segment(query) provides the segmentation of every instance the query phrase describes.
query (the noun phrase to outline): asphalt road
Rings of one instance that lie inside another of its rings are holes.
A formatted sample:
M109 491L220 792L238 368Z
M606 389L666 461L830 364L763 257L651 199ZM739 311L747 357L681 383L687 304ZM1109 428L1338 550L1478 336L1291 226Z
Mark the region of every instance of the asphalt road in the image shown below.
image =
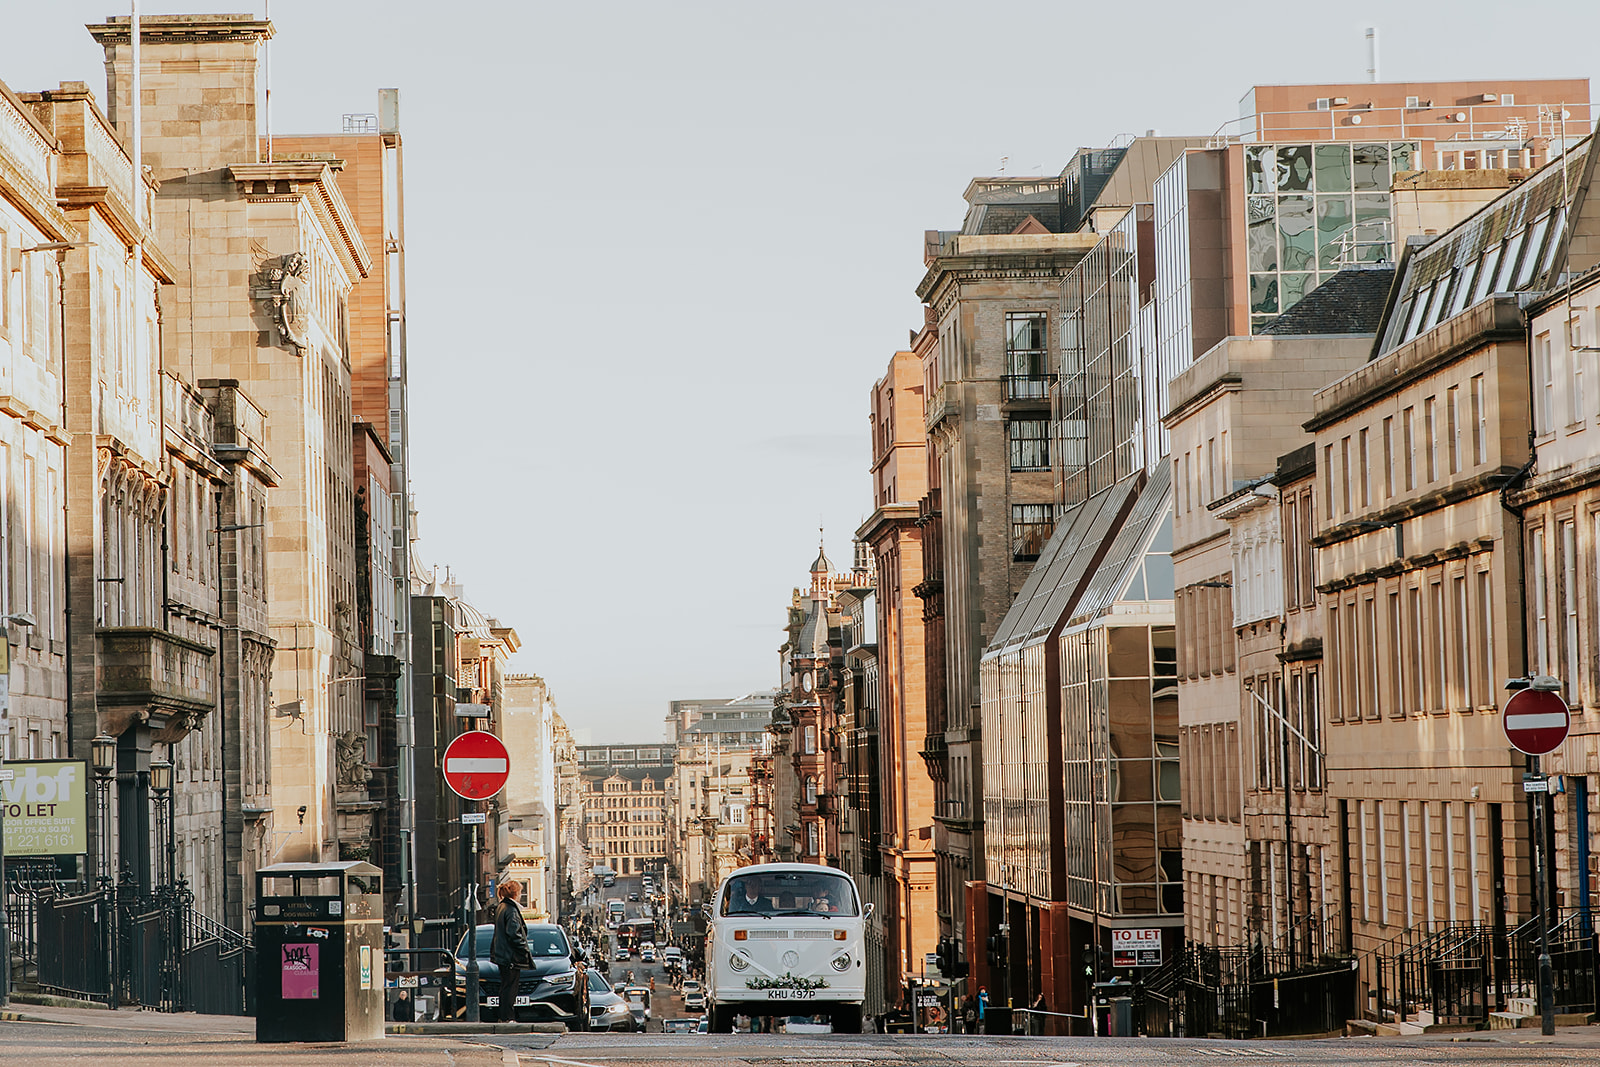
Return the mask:
M1562 1033L1545 1045L1536 1034L1504 1042L1479 1039L1469 1041L1352 1039L1270 1042L1068 1038L1003 1038L885 1035L772 1036L756 1035L571 1035L534 1041L508 1035L484 1039L517 1054L518 1067L666 1067L783 1067L788 1064L823 1067L969 1067L1185 1067L1215 1067L1227 1063L1336 1066L1363 1064L1427 1065L1448 1063L1462 1067L1497 1067L1519 1065L1590 1067L1600 1060L1600 1026L1582 1034Z
M790 1064L824 1067L1052 1067L1186 1067L1217 1067L1226 1062L1336 1067L1377 1063L1423 1067L1446 1063L1469 1067L1588 1067L1600 1060L1600 1027L1564 1030L1550 1040L1524 1030L1507 1036L1469 1035L1467 1039L1360 1039L1278 1042L1065 1038L1002 1038L883 1035L775 1036L753 1035L479 1035L459 1037L397 1037L357 1044L255 1045L250 1020L121 1012L51 1012L65 1022L0 1022L0 1061L39 1067L110 1063L123 1067L263 1067L289 1061L314 1067L644 1067L673 1064L688 1067L780 1067Z
M0 1022L0 1063L45 1067L81 1067L85 1063L135 1067L270 1067L287 1062L315 1067L740 1067L956 1067L1190 1067L1218 1067L1223 1063L1325 1067L1378 1064L1400 1067L1587 1067L1600 1062L1600 1027L1567 1028L1548 1040L1529 1030L1448 1038L1241 1042L1129 1039L956 1037L932 1035L838 1035L816 1036L618 1034L407 1036L356 1044L256 1045L252 1019L81 1009L42 1009L18 1005L15 1011L53 1020Z
M652 997L651 1012L648 1031L660 1033L663 1019L687 1017L691 1014L683 1009L682 1000L661 962L644 963L636 952L626 962L614 959L609 960L607 979L613 985L624 980L628 972L632 970L636 984L648 985L652 977L656 982L656 990ZM600 905L604 910L606 900L619 899L624 900L626 917L630 919L648 917L648 905L642 900L635 902L627 900L630 894L638 894L642 897L642 878L636 875L618 878L614 886L598 890Z

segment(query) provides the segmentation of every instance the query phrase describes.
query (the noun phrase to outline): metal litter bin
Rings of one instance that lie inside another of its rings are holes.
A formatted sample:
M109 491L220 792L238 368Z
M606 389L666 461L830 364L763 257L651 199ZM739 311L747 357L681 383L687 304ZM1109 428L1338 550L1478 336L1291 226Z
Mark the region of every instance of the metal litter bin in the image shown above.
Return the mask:
M366 862L275 864L258 870L255 915L257 978L256 1041L261 1042L306 1042L351 1041L380 1038L384 1035L384 993L382 871Z

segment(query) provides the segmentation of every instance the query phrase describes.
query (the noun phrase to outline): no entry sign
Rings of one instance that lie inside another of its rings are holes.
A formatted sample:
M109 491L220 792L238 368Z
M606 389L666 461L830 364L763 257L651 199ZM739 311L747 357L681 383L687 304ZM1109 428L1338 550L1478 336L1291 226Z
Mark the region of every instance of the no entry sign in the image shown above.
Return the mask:
M458 796L468 800L483 800L492 797L503 788L509 776L509 754L501 740L493 734L482 731L470 731L457 736L447 747L443 762L443 770L446 783Z
M1503 729L1510 744L1525 754L1539 756L1553 751L1565 741L1570 727L1570 715L1568 707L1560 695L1553 691L1529 688L1518 691L1507 701L1502 715Z

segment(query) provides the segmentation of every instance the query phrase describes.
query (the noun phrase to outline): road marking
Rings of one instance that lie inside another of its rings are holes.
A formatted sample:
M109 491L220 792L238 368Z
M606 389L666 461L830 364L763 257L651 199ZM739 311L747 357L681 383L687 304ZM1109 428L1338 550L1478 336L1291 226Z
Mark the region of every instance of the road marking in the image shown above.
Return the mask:
M1232 1057L1236 1056L1253 1057L1283 1057L1285 1053L1273 1050L1232 1047L1189 1047L1181 1051L1206 1056Z

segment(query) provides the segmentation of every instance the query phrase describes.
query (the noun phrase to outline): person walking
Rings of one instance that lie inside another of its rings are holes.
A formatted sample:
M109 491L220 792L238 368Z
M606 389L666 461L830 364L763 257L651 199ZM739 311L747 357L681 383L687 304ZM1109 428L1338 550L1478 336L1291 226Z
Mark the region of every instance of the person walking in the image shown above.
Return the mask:
M514 879L506 879L497 885L497 902L493 918L494 931L491 939L490 960L498 967L500 978L498 1022L514 1022L516 999L521 970L532 968L533 962L527 939L527 931L519 903L521 883Z

